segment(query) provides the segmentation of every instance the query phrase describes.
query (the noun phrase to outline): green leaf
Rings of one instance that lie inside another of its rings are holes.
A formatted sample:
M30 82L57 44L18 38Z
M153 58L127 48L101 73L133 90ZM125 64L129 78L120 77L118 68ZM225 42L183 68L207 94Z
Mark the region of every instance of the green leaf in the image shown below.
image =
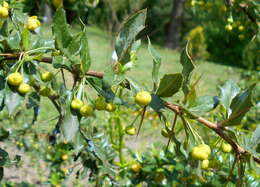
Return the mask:
M2 36L7 37L8 37L8 33L9 35L8 30L8 22L6 19L0 29L0 40Z
M70 61L69 61L62 56L56 56L54 57L53 58L52 63L53 67L57 69L62 68L66 69L70 71L71 69L71 65Z
M26 105L28 109L30 109L34 107L38 107L40 104L40 96L36 93L38 92L31 92L28 97L28 100Z
M88 41L86 28L84 28L81 38L80 42L81 46L80 44L80 50L81 66L81 70L83 75L89 70L91 63L90 55L89 52Z
M12 92L9 90L7 90L5 98L5 104L8 110L10 116L11 115L12 115L20 104L22 99L22 98L18 93Z
M26 52L29 48L29 32L27 28L24 28L22 34L22 47Z
M231 105L230 107L232 112L228 119L221 124L229 126L239 125L241 121L244 116L249 110L253 105L252 100L252 92L256 84L252 84L248 89L241 93L240 93L232 100Z
M194 70L195 66L188 52L188 43L185 48L182 52L181 57L181 61L180 61L182 65L183 69L182 72L184 79L182 87L182 89L185 95L189 95L188 94L190 90L189 82L191 77L192 71Z
M4 76L0 75L0 104L1 106L4 101L5 93L5 80ZM2 108L0 105L0 110L1 112Z
M77 133L74 138L73 141L74 146L73 146L75 150L75 154L78 154L84 147L85 141L80 132L78 130Z
M154 94L152 94L152 100L149 105L154 111L159 112L161 110L165 108L164 105L164 101L158 96Z
M159 69L161 65L161 58L157 51L154 49L151 43L149 37L148 40L148 49L153 59L153 64L152 77L154 85L154 90L155 92L158 86L159 80L158 81L159 77L158 79L159 73Z
M204 113L207 112L208 112L214 108L218 102L219 101L215 98L217 97L211 96L201 96L196 98L195 102L191 108L189 108L189 111L199 115Z
M127 20L121 29L118 36L116 40L115 48L119 61L123 64L128 63L121 60L126 56L128 51L137 38L137 36L145 27L145 23L147 10L145 9L144 9L137 12L133 15L127 19Z
M252 135L250 140L249 147L252 149L257 149L255 148L259 145L257 144L260 144L260 126L256 128Z
M54 16L53 22L53 26L52 28L55 39L56 44L58 48L59 49L63 51L63 49L67 48L70 43L72 40L72 35L70 32L68 24L67 25L66 17L64 9L60 8L56 11L56 12Z
M240 89L238 85L232 81L230 81L232 80L228 81L221 87L220 88L220 103L223 104L224 108L228 111L228 117L231 113L231 111L230 106L232 101L240 91Z
M159 87L157 91L157 95L161 97L170 97L179 91L179 90L182 86L183 81L183 77L182 74L178 73L174 74L170 74L164 75L165 76L161 79Z
M69 110L65 115L61 125L61 130L63 135L67 141L72 141L74 140L79 129L79 121L77 116L72 114Z

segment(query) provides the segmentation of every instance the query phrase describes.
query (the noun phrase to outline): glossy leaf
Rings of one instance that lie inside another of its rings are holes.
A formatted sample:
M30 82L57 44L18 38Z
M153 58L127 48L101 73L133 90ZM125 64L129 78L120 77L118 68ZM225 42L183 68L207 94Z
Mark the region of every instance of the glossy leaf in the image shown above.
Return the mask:
M164 97L170 97L179 91L179 90L182 86L183 81L183 77L182 74L178 73L176 74L168 74L163 77L160 82L159 87L156 94L159 96Z
M11 115L12 115L18 107L20 105L22 98L19 94L15 92L10 92L12 91L8 90L5 95L6 95L5 98L5 104L8 110L10 116Z
M154 111L158 112L163 109L164 109L164 102L158 95L152 94L152 100L149 105Z
M72 36L69 30L69 27L66 20L66 17L64 9L61 8L56 11L56 12L53 19L53 26L52 28L55 39L58 49L62 50L66 48L67 48L70 43L72 39Z
M80 43L81 43L80 48L81 68L82 74L84 74L89 70L91 63L90 55L89 52L88 41L86 28L84 28L81 38Z
M161 64L161 58L157 51L154 49L151 43L149 37L148 40L148 49L153 59L153 64L152 77L154 85L154 90L155 92L158 86L159 80L158 81L159 77L159 71Z
M63 135L67 141L72 141L74 140L77 133L79 129L79 121L77 116L72 114L70 111L66 111L68 112L66 113L61 125L61 130Z
M182 87L182 89L185 95L189 95L188 94L190 90L189 82L191 77L192 71L194 70L195 66L189 54L188 49L188 43L183 51L182 51L181 55L181 59L180 63L181 61L182 67L183 67L182 72L184 79Z
M220 88L220 102L225 108L227 112L228 110L228 116L230 115L232 111L231 112L230 106L232 101L240 91L240 89L238 85L232 81L230 81L232 80L228 81L221 87Z
M121 29L118 36L116 40L115 48L119 61L124 64L128 62L122 62L122 60L125 56L127 53L128 49L130 49L132 44L134 43L137 38L137 35L145 28L145 24L146 14L147 13L146 9L139 11L130 17L125 23Z
M218 101L216 98L217 97L211 96L201 96L196 98L195 102L191 108L188 109L190 110L188 111L193 112L197 114L203 114L210 111L211 110L217 105Z
M223 122L223 125L233 126L235 125L239 125L241 121L244 116L249 110L253 105L252 100L252 92L255 86L255 83L248 88L248 89L241 93L240 93L232 100L230 108L231 108L232 112L228 119Z

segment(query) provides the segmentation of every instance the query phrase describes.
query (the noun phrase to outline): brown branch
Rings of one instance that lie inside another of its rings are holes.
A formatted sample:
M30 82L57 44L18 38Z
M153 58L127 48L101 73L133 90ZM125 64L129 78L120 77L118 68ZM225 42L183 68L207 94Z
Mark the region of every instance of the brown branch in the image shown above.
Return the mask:
M169 103L168 102L164 102L164 106L172 111L178 115L188 114L189 115L195 120L200 123L216 132L218 135L231 145L238 158L243 155L248 154L248 152L243 148L239 145L225 133L225 131L226 129L221 125L211 122L206 119L202 117L198 117L188 111L182 107L178 105ZM0 56L5 57L4 59L7 60L13 59L17 59L19 58L19 54L14 54L6 53L4 54L0 54ZM85 74L87 75L99 78L103 78L104 74L103 72L89 71ZM40 60L36 60L38 61L47 63L51 63L52 62L52 58L48 57L45 57ZM254 161L260 164L260 158L253 156Z

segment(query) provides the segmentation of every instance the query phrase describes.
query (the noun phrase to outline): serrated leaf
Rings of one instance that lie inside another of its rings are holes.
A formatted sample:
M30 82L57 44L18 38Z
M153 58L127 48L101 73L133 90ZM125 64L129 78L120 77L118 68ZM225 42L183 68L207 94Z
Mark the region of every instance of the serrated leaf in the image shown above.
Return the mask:
M244 116L249 110L253 105L252 100L252 92L256 84L253 84L253 85L243 92L239 94L232 100L231 105L230 107L232 112L228 119L226 120L222 123L223 125L232 126L240 124L241 121Z
M221 87L220 88L220 103L223 104L224 107L228 113L228 117L231 113L231 111L230 106L233 99L240 91L240 89L238 85L232 81L230 81L232 80L228 81Z
M159 69L161 65L161 58L157 51L154 49L151 43L149 37L148 40L148 49L153 59L153 64L152 77L154 85L154 89L153 89L155 92L158 86L159 80L158 81L159 77Z
M182 86L183 81L183 77L182 74L178 73L174 74L168 74L163 77L160 82L159 87L156 94L161 97L170 97L179 91L179 90Z
M121 60L126 56L128 49L130 49L132 44L135 42L137 36L145 27L146 13L147 13L146 9L142 10L141 10L129 17L121 29L118 36L116 40L115 48L119 61L123 64L128 63Z
M86 28L84 28L80 42L81 46L80 44L80 54L81 64L81 68L82 74L84 74L89 70L91 63L90 55L89 52L88 41Z
M53 19L53 26L52 28L55 39L56 44L58 48L58 49L62 50L66 48L67 48L70 43L72 39L72 35L70 32L69 27L66 20L66 15L64 10L65 9L59 8L56 12Z
M79 129L79 121L77 116L72 114L70 111L67 111L67 112L64 117L64 121L63 119L61 126L61 131L63 135L67 141L72 141L74 140L77 133Z
M189 95L188 94L190 90L189 86L189 82L191 77L192 71L194 70L195 66L189 54L188 49L188 43L183 51L182 50L181 57L181 61L180 61L183 68L182 71L183 76L184 80L183 82L182 89L185 95Z

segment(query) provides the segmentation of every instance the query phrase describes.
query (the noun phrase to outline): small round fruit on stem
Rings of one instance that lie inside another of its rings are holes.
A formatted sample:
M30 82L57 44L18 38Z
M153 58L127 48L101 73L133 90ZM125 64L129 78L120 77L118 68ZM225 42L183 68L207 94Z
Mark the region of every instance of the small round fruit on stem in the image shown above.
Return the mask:
M0 5L0 18L4 18L8 17L9 13L8 8L5 7Z
M146 91L141 91L137 93L135 97L135 102L141 106L146 106L151 103L152 98L150 93Z
M16 73L11 73L7 78L7 80L8 84L14 86L18 86L23 82L23 78L21 74L18 72L14 72Z
M18 88L18 92L23 95L24 95L30 92L31 88L29 84L23 83L21 84L20 84Z
M54 75L50 72L45 72L41 74L41 80L45 82L48 82L52 80L53 76Z
M41 24L37 17L38 16L32 16L30 17L29 17L27 21L26 28L31 31L33 31L37 28L40 27Z
M80 109L80 114L85 117L92 116L94 111L92 106L90 105L83 105Z
M140 163L137 162L137 163L132 164L131 169L134 173L137 173L141 171L142 165L141 167Z
M191 155L193 159L198 160L207 160L209 156L208 152L206 152L208 151L200 147L197 146L193 148L192 151Z
M41 88L40 89L39 93L42 97L43 96L47 97L51 95L51 89L47 87L43 87Z
M207 169L209 166L209 160L203 160L201 164L201 169Z
M68 159L68 155L67 154L63 154L61 157L62 160L64 161Z
M225 153L228 153L232 151L232 146L230 144L226 143L222 143L221 146L221 151Z
M127 126L125 130L126 134L131 135L135 135L136 133L136 128L132 126L128 126L128 128Z
M116 105L112 103L107 103L106 106L106 110L109 112L114 112L116 109Z
M83 105L83 104L82 100L81 100L77 98L76 98L72 100L71 104L71 108L75 110L80 110L80 109Z

